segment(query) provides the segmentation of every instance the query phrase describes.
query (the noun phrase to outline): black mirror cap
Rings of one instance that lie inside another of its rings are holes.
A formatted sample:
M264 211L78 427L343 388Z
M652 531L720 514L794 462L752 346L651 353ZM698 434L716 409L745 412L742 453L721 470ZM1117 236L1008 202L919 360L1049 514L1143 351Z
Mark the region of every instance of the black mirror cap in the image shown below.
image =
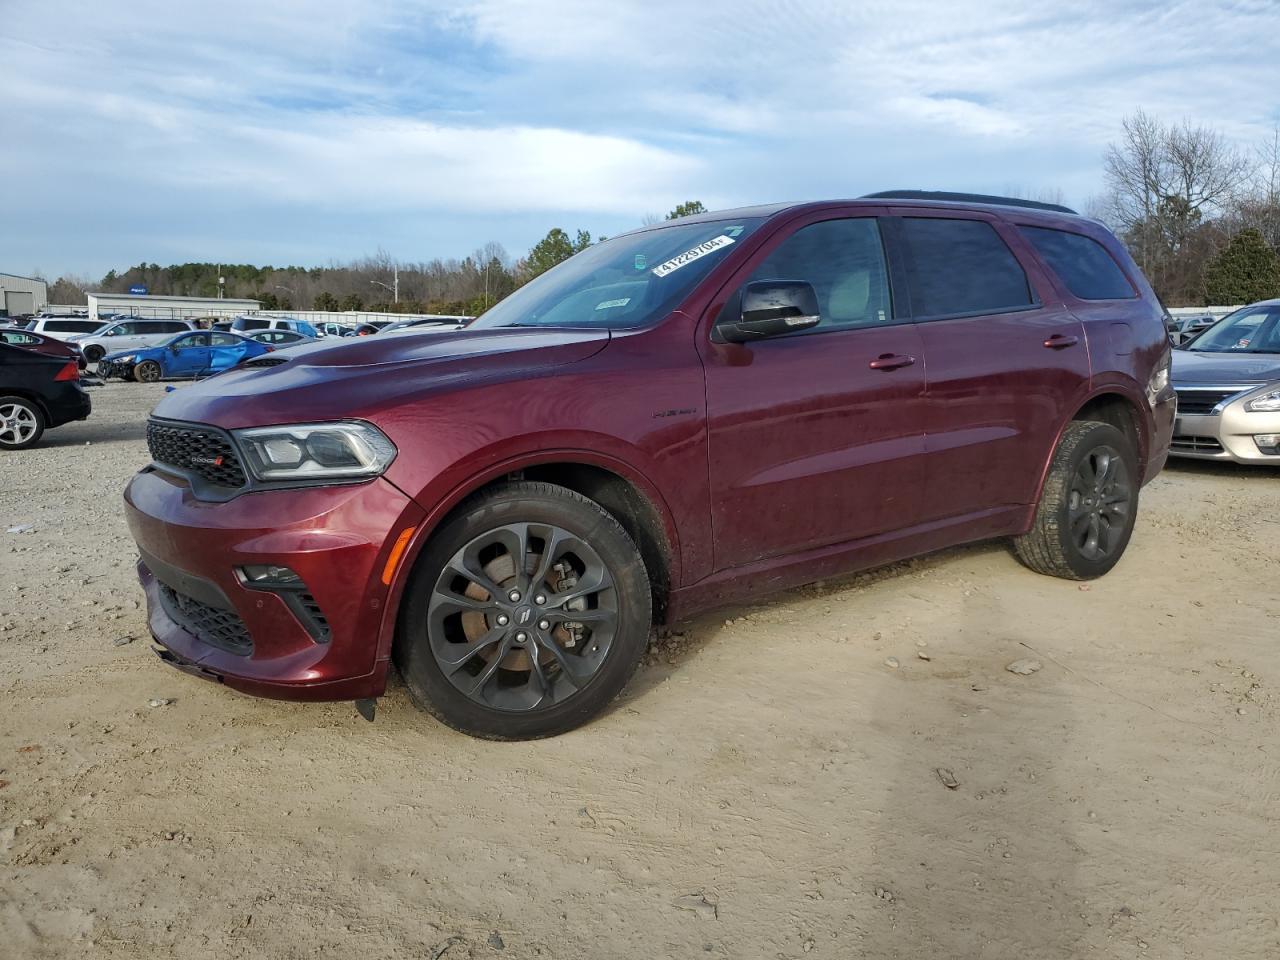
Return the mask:
M739 317L717 325L716 331L723 340L733 343L743 343L811 328L821 322L817 296L812 285L805 281L775 280L763 280L750 283L743 290Z

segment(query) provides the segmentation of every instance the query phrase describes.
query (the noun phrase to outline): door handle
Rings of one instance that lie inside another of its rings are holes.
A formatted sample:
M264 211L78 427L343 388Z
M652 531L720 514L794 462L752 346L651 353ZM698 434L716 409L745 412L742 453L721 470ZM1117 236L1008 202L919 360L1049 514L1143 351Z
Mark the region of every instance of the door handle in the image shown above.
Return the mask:
M1061 349L1077 345L1079 341L1078 336L1057 334L1045 339L1042 346L1052 349Z
M888 354L882 354L876 359L869 362L870 369L888 371L911 365L915 363L915 357L906 355Z

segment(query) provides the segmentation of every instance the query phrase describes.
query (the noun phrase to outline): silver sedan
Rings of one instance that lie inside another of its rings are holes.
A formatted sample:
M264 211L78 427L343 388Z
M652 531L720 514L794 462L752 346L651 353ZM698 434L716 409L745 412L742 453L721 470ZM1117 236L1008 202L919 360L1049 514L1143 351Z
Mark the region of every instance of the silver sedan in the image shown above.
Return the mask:
M1248 306L1228 315L1174 351L1171 379L1179 401L1170 453L1177 456L1280 465L1280 300L1270 300Z

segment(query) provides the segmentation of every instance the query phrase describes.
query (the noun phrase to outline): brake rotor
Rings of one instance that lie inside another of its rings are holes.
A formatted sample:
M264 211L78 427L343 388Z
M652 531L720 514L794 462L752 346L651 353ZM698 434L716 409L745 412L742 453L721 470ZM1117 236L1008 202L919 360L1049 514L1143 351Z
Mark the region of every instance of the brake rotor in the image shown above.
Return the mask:
M485 574L494 584L505 589L515 585L516 575L514 560L511 554L504 553L491 560L482 567ZM476 642L497 625L491 621L491 615L475 611L461 613L460 620L464 634L468 642ZM523 649L511 649L500 663L500 670L525 671L532 669L528 652ZM482 602L490 600L490 596L484 588L473 582L469 582L464 592L467 598ZM563 645L569 636L562 626L558 625L552 633L553 640ZM543 648L539 648L539 663L546 665L555 662L555 657ZM477 656L486 663L490 662L496 645L489 650L480 652ZM535 555L528 558L526 573L532 573L539 558Z

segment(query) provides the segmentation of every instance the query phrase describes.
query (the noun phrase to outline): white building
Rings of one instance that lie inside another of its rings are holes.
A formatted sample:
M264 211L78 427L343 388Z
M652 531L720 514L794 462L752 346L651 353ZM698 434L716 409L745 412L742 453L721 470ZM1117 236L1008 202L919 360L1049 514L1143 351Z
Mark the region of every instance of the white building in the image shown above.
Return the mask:
M242 314L259 311L261 305L259 301L248 299L215 298L92 292L87 294L88 313L91 318L106 318L114 314L126 314L143 318L179 319L209 317L232 317Z
M47 282L37 279L0 273L0 315L13 316L34 314L48 304Z

